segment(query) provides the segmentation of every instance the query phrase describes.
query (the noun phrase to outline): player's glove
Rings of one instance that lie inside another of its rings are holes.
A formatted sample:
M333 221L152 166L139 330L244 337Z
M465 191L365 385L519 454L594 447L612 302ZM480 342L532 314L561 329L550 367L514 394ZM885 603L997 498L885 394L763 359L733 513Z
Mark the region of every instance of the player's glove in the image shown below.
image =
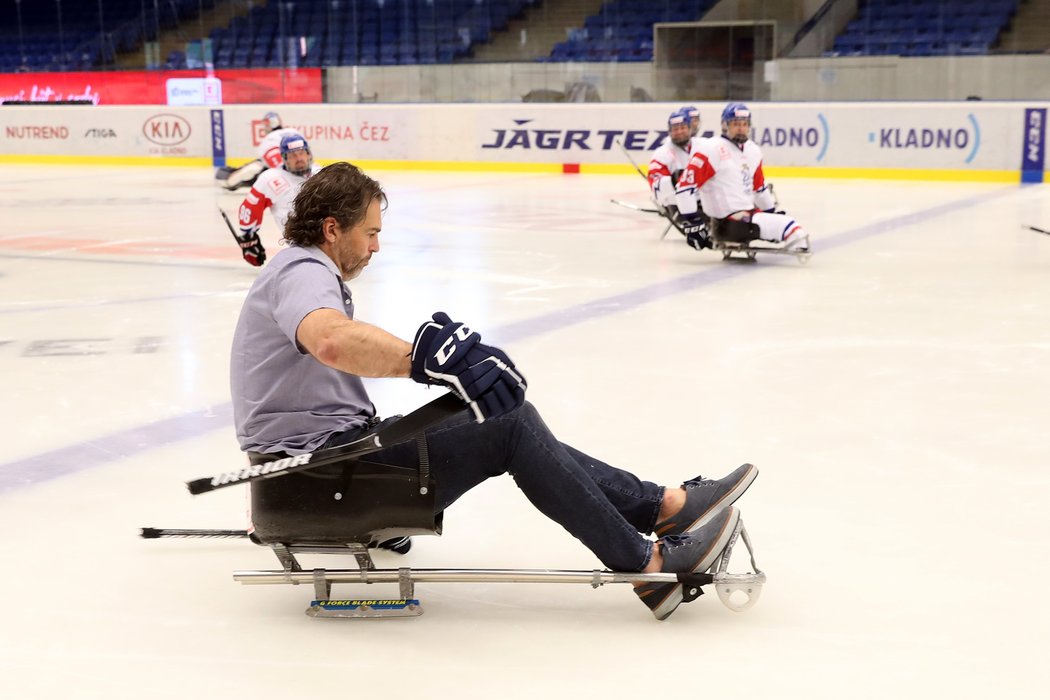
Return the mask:
M508 356L497 348L482 344L480 335L461 323L453 322L444 312L438 312L417 330L412 347L411 360L411 378L419 383L430 384L435 383L447 386L469 405L478 424L509 412L523 405L527 383Z
M708 234L707 220L700 211L690 215L685 215L679 214L677 222L680 230L686 237L686 241L689 246L699 251L708 248L712 247Z
M701 231L693 231L686 234L686 241L688 245L698 251L713 247L712 243L707 235L707 228L705 223Z
M256 233L238 235L238 241L242 251L242 255L245 261L254 266L262 266L266 259L266 254L260 238Z

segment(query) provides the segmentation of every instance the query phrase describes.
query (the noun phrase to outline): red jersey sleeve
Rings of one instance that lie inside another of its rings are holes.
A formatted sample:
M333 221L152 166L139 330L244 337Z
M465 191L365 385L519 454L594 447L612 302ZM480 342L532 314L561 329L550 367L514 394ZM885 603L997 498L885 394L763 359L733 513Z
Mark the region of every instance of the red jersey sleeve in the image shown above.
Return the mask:
M708 159L703 153L697 152L691 157L688 165L679 178L676 190L680 192L699 188L716 174Z
M648 170L648 181L651 189L656 185L657 181L663 177L670 177L671 173L667 166L663 163L655 159L650 162Z
M272 205L272 201L253 186L241 204L239 211L239 223L243 235L248 236L257 232L261 226L265 210Z
M753 181L753 187L754 191L758 191L765 185L764 174L762 167L762 162L760 161L754 174Z

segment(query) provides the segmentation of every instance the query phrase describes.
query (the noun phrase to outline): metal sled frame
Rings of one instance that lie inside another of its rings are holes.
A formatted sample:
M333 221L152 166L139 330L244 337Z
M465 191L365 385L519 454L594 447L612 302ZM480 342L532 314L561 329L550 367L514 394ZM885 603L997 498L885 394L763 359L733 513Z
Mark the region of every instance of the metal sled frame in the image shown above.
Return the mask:
M753 246L748 243L742 243L727 241L713 240L713 249L722 253L723 260L733 259L734 254L749 260L755 260L758 253L795 257L801 265L808 263L812 255L811 249L803 250L787 249L763 246Z
M315 597L306 613L315 618L383 618L420 616L424 609L415 594L415 583L463 582L520 583L584 583L596 588L607 583L663 582L683 584L682 602L690 602L703 594L702 587L713 583L723 604L735 611L747 610L756 602L767 576L756 566L752 544L740 520L723 551L706 573L649 573L596 570L501 569L377 569L368 550L371 544L405 553L409 546L390 545L382 540L418 534L441 534L441 513L435 513L431 496L431 479L424 430L464 410L461 400L448 393L395 422L385 422L352 443L292 457L254 463L246 468L186 483L192 495L246 483L261 487L280 482L279 496L290 496L286 503L270 500L272 489L252 490L254 531L142 528L141 537L247 538L272 548L283 569L279 570L234 572L233 579L244 584L313 584ZM375 473L360 468L362 458L386 446L414 439L420 452L418 466L406 480L403 467L370 462L371 467L387 467L392 471ZM398 584L397 598L332 598L334 583ZM329 482L328 489L301 488L297 476L323 468L338 467L345 477L348 465L356 465L350 481ZM304 568L295 556L303 553L353 555L358 567L353 569ZM751 571L740 575L727 572L737 540L742 539L750 557ZM255 507L265 506L269 517L260 519ZM395 483L403 484L394 491L388 490ZM288 503L302 507L280 508Z
M767 576L756 565L752 544L742 521L737 524L727 546L708 572L691 574L620 572L601 570L494 569L376 569L367 548L358 542L339 546L271 545L283 568L279 571L235 571L232 578L243 584L313 584L314 598L305 613L311 617L326 618L377 619L420 616L424 607L415 595L415 583L567 583L588 584L595 588L611 583L660 582L681 582L684 587L683 602L690 602L703 594L702 586L714 583L719 599L731 610L742 613L757 602ZM349 598L332 598L332 583L397 584L400 589L396 598L363 597ZM294 556L299 553L324 554L353 554L359 566L355 569L304 569ZM729 574L728 569L733 549L739 539L743 541L750 557L751 573Z
M788 249L773 247L768 244L762 245L752 245L748 242L725 241L712 238L712 249L722 253L723 261L736 257L754 261L759 253L794 257L802 264L807 264L812 255L811 249L804 250ZM660 236L662 240L669 231L676 227L674 222L664 208L654 203L654 208L641 207L612 198L611 202L620 206L645 213L657 215L669 221Z

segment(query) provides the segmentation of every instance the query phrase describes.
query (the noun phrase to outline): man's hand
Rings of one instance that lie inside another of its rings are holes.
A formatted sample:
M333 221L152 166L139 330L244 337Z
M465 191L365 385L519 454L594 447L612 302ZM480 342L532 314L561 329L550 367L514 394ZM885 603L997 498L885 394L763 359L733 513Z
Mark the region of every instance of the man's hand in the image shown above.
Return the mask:
M262 266L266 259L266 255L265 250L257 233L250 234L238 236L238 240L242 251L242 255L246 262L254 266Z
M453 322L444 312L438 312L418 329L413 344L411 355L411 379L421 383L438 383L449 387L469 405L478 423L510 412L523 404L527 383L506 354L497 348L482 344L480 335L461 323Z

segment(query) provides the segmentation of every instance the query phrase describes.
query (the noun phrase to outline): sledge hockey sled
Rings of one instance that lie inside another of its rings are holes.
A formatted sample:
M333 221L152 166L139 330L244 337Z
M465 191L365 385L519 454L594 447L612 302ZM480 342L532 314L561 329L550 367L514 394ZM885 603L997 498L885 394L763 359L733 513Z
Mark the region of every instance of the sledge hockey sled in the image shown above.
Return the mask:
M408 551L403 544L410 535L441 535L442 513L434 511L434 487L424 433L426 428L463 410L463 403L449 393L399 420L387 421L354 443L294 457L250 455L252 464L245 469L187 483L193 495L242 483L251 483L251 530L166 530L143 527L142 537L246 537L273 550L282 568L278 570L234 571L233 579L244 584L312 585L313 599L306 611L308 616L324 618L374 618L417 617L424 609L415 592L415 583L487 582L550 583L584 583L596 588L607 583L656 582L682 582L684 603L703 595L702 587L713 584L721 601L733 611L744 611L756 603L767 576L755 564L752 543L740 520L725 549L707 572L687 574L620 572L601 570L465 569L377 569L368 550L380 543L397 552ZM413 469L369 461L368 454L409 439L417 442L420 463ZM332 584L396 584L397 596L358 594L353 597L332 597ZM296 554L349 554L357 564L354 568L304 568ZM742 575L727 572L733 548L742 539L750 557L751 571Z
M785 248L773 243L761 240L755 237L720 235L716 232L719 223L726 223L726 220L706 219L709 228L708 237L711 249L722 254L723 261L734 257L755 260L758 253L795 257L802 264L807 264L812 255L811 249L801 249ZM611 198L612 203L640 212L654 214L666 219L668 223L660 236L662 240L673 227L684 236L686 235L673 209L653 203L653 207L642 207ZM745 222L728 222L741 224Z
M719 223L725 223L729 220L712 219L701 213L702 220L709 227L708 238L711 249L722 253L723 260L728 260L738 254L748 260L755 260L758 253L793 256L802 264L807 263L812 254L810 249L791 249L759 240L757 233L745 232L735 227L718 235L715 231ZM662 206L651 197L650 202L653 207L642 207L615 199L610 199L611 203L644 213L655 214L668 221L660 236L663 240L672 227L688 239L687 233L684 229L676 208ZM627 150L620 142L616 142L630 163L648 185L648 178ZM728 221L732 224L739 224L750 227L750 223Z
M750 260L755 260L757 253L794 256L801 264L807 264L812 254L809 248L802 249L788 248L759 239L757 225L748 222L725 219L709 219L709 235L713 250L721 252L724 260L730 259L734 254L739 254Z

